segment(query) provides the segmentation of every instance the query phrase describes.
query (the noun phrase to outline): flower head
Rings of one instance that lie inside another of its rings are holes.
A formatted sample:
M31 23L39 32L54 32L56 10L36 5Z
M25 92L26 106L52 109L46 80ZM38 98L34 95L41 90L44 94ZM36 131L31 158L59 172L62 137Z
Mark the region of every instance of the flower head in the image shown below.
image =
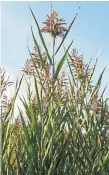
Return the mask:
M91 103L91 110L95 111L96 112L100 111L102 108L101 104L99 100L95 98L92 98Z
M74 48L72 51L70 56L71 62L72 67L75 69L76 73L77 74L79 79L83 79L84 77L85 71L84 73L85 67L83 61L83 56L82 55L78 56L78 51Z
M31 53L33 60L31 58L26 60L23 68L22 69L23 72L27 75L33 75L34 70L35 66L36 66L36 67L41 69L41 64L42 66L41 61L40 56L39 56L37 47L35 45L34 48L34 53ZM41 53L42 58L45 62L47 58L47 55L44 51L43 53ZM33 62L34 60L34 64Z
M56 11L52 11L50 15L51 16L47 15L48 18L45 20L46 21L42 23L46 25L45 26L41 28L41 31L46 33L50 33L54 38L58 36L63 37L65 32L68 30L63 26L63 25L67 24L64 22L66 21L61 18L58 18L58 13Z

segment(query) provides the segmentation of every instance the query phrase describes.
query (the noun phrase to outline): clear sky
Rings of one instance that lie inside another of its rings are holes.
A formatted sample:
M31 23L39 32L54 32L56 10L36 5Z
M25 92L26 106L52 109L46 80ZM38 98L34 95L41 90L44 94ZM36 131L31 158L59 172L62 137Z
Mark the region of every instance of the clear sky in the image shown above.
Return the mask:
M105 66L107 66L107 68L103 78L103 88L109 81L109 2L69 2L53 2L53 9L59 13L59 17L64 18L69 25L81 4L81 9L78 16L76 21L72 28L72 29L67 39L66 43L70 43L73 38L74 40L74 46L76 46L80 54L84 54L85 61L88 61L94 52L94 59L96 59L97 54L101 45L102 45L102 48L96 72L95 81ZM35 15L38 20L40 25L42 26L42 22L46 19L46 14L50 14L50 2L3 2L2 0L1 5L2 14L1 27L1 37L2 41L1 50L2 62L2 66L6 67L11 74L15 77L18 72L20 72L21 68L28 57L27 43L27 39L29 36L29 44L31 48L32 46L31 34L30 27L31 24L35 28L34 23L32 17L30 13L29 6L31 7ZM109 95L109 86L106 94Z

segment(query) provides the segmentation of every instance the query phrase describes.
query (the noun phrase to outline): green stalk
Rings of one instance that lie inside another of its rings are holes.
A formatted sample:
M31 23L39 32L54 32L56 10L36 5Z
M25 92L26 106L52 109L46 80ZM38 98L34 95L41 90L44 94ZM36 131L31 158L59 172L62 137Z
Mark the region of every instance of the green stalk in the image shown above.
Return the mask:
M54 80L55 66L54 58L55 44L55 37L53 37L53 48L52 61L52 87L51 94L52 92L51 101L51 110L50 115L52 115L53 105L53 102L54 98L52 97L54 97L53 93L54 89ZM52 137L51 144L51 161L53 157L53 139ZM53 123L52 116L51 117L51 123L52 133L53 131Z
M54 55L55 47L55 38L53 38L53 49L52 62L52 78L53 78L55 70Z

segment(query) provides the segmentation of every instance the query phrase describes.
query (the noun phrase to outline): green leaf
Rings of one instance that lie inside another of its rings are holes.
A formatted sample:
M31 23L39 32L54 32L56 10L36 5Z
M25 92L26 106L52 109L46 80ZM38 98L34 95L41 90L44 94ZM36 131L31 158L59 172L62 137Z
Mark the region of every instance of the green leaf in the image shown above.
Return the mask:
M39 35L42 43L46 51L48 58L50 62L50 64L52 64L52 60L50 56L45 42L43 37L38 23L33 12L31 8L30 9L31 13L33 17L38 30Z
M42 57L39 46L35 38L32 27L31 28L32 36L35 44L38 50L38 53L42 63L42 67L43 66L44 60L43 61Z
M68 47L64 55L60 61L57 67L56 71L54 75L54 79L57 79L59 73L63 65L66 58L66 56L73 42L73 40Z
M55 56L61 47L69 32L73 24L77 17L78 13L77 13L73 19L70 25L63 38L60 44L55 53Z
M38 107L40 115L41 116L42 116L42 112L41 101L38 88L37 82L34 74L34 80L36 93L37 97Z
M92 98L96 96L97 95L100 88L102 77L104 72L106 68L104 68L95 86L91 95L92 97Z

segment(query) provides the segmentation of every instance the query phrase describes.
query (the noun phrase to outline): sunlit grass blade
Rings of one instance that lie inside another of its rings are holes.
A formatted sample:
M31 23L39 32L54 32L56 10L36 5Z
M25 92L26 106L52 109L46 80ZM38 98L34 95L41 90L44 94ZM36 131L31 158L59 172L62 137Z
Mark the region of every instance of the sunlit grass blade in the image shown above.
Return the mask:
M104 68L100 76L99 77L99 78L92 92L91 96L92 98L96 96L97 95L100 88L102 77L105 70L105 68Z
M35 38L32 27L31 28L32 36L35 44L38 50L38 53L41 60L42 66L44 66L44 59L43 61L42 57L39 46Z
M54 75L54 79L56 80L63 65L65 60L67 57L66 57L69 50L73 42L73 40L68 47L64 55L59 62L57 66L56 71Z
M30 9L30 10L35 22L39 33L40 38L45 49L49 60L52 65L52 60L50 56L45 42L43 37L38 23L33 12L31 8Z
M56 55L61 47L67 36L71 28L75 21L77 17L78 13L74 16L74 17L70 25L63 38L60 44L55 53L55 55Z

